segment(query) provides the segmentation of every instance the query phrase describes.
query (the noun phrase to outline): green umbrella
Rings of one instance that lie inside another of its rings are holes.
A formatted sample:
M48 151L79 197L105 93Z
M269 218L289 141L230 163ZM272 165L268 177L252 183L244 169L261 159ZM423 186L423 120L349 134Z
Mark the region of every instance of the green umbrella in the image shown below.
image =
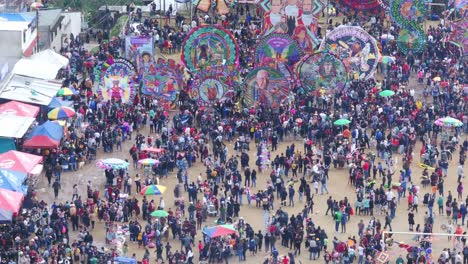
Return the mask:
M347 125L351 123L351 121L347 119L339 119L335 121L334 120L334 125L338 126L342 126Z
M389 97L394 95L395 93L394 91L390 90L384 90L380 92L379 95L383 97Z
M155 210L157 211L153 211L150 215L153 217L167 217L169 215L166 211L162 210Z

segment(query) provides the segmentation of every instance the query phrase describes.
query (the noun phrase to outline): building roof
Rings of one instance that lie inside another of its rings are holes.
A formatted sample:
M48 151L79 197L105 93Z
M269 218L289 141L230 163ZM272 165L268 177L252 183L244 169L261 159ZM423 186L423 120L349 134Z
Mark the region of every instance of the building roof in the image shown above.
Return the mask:
M49 105L53 98L61 87L61 83L55 81L51 81L34 78L13 74L5 83L0 92L0 98L5 99L18 101L28 103L39 105Z
M50 27L48 28L54 27L61 16L62 10L60 9L51 9L49 10L40 10L39 13L39 26L42 27Z
M0 30L5 31L21 31L28 28L30 24L34 22L36 16L35 12L27 12L23 13L0 13Z

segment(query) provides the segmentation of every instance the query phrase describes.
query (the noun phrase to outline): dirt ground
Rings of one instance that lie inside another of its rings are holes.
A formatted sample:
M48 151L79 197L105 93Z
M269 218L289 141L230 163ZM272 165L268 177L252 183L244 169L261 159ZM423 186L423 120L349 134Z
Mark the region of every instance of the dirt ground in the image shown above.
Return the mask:
M99 186L102 195L105 181L104 172L92 163L75 172L64 172L62 176L62 189L56 202L65 202L71 200L73 184L78 184L81 195L86 197L86 182L91 179L93 186ZM335 233L333 219L329 216L325 216L327 195L317 194L314 198L315 206L312 218L315 223L325 229L329 237L330 245L334 236L341 240L345 240L350 236L357 236L357 225L361 219L367 224L370 218L369 216L352 216L347 226L348 233ZM329 173L330 179L328 183L329 195L338 200L348 197L353 206L356 200L354 188L348 184L348 169L331 169ZM240 215L253 226L255 231L260 230L265 230L262 211L253 204L248 206L244 197L244 204L241 208ZM403 197L397 208L396 217L392 223L393 231L408 231L407 210L407 200ZM445 190L456 194L456 171L458 159L458 153L450 163L448 176L445 181ZM167 186L167 191L163 196L166 203L166 208L170 208L174 201L172 191L178 180L173 172L168 179L161 180L160 184ZM46 201L50 204L54 201L52 188L47 187L47 179L42 176L38 184L38 198ZM131 160L128 150L134 141L126 141L123 145L123 152L103 153L102 149L98 150L98 159L114 157ZM418 167L421 145L419 142L415 148L413 164L411 168L413 172L413 181L419 184L422 169ZM105 231L103 223L98 223L96 228L92 231L95 243L112 249L113 245L105 245ZM422 204L422 197L426 192L430 192L430 187L420 187L420 208L415 217L416 224L423 224L425 214L428 210ZM434 245L434 257L438 257L443 247L452 247L445 237L438 236L433 239ZM253 194L259 189L264 189L269 178L270 170L259 174L256 188L251 188ZM286 146L294 143L302 150L302 141L298 138L297 142L291 138L281 143L277 151L271 153L272 157L285 151ZM204 166L198 161L189 171L190 181L195 180L198 174L206 175ZM444 233L440 226L448 221L447 216L439 216L436 212L435 219L434 232ZM282 207L290 215L297 214L301 211L305 204L298 201L296 196L296 207ZM140 260L144 252L142 248L138 248L136 244L129 243L129 257L135 252ZM263 260L268 254L263 251L254 256L247 256L247 262L252 263ZM406 255L405 250L393 245L389 251L392 258L396 258L400 254ZM413 235L397 235L394 240L411 244ZM301 255L295 258L303 263L308 263L308 251L303 248ZM179 249L180 241L170 240L173 250ZM251 160L251 167L254 166L255 148L251 148L250 154ZM289 250L281 246L277 246L281 256L287 254ZM228 157L235 152L232 143L225 142L229 147ZM396 155L397 173L401 167L401 157ZM135 170L130 167L129 172L133 178L137 172L142 174L142 170ZM203 225L213 225L215 218L211 217ZM377 213L375 217L384 223L384 216ZM146 127L143 131L143 135L148 135L150 129ZM154 263L155 253L151 250L151 262ZM160 197L149 197L158 203ZM313 263L323 263L323 259L319 259ZM131 195L141 200L142 195ZM237 258L233 257L229 260L238 262ZM198 259L198 253L195 249L195 259ZM380 185L381 180L377 178L377 186ZM197 239L201 238L200 230L197 235ZM276 201L275 209L280 206ZM173 58L177 58L177 55L169 55ZM72 233L72 240L77 233ZM417 88L419 93L421 88Z

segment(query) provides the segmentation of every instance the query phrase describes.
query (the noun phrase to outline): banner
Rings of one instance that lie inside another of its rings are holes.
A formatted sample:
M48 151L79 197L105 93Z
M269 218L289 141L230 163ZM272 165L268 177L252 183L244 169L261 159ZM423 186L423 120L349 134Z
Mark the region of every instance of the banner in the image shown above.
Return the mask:
M125 40L125 57L136 65L139 72L147 71L153 60L154 56L154 42L153 37L147 37L127 36Z

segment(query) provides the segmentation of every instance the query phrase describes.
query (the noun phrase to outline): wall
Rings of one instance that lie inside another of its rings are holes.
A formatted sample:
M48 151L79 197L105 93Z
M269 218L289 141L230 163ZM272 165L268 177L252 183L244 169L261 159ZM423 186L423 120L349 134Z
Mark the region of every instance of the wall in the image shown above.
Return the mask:
M79 12L64 12L61 14L65 17L62 22L62 26L63 32L67 33L68 35L72 32L74 36L76 36L81 32L82 26L82 14Z
M0 31L0 57L16 57L21 58L23 54L22 46L22 39L21 32L19 31Z

